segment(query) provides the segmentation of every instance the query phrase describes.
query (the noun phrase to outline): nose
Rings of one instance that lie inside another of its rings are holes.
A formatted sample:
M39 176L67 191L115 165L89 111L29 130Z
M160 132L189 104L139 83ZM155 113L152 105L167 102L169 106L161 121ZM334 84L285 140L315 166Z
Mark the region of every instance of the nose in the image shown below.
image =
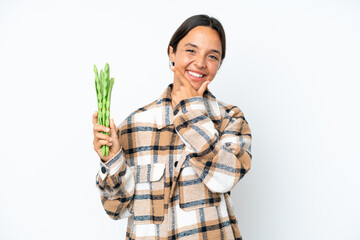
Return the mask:
M206 60L204 55L203 57L200 53L196 58L194 62L194 65L198 68L205 68L206 66Z

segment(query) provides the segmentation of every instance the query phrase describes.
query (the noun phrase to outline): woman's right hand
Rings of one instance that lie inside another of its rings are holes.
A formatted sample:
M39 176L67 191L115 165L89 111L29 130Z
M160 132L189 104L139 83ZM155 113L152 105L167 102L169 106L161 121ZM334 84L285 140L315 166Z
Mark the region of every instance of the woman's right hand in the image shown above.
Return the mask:
M99 156L102 160L104 162L105 162L113 158L120 150L120 141L117 135L116 128L115 124L113 119L110 120L110 129L105 126L101 125L98 125L98 113L96 110L93 115L93 119L92 120L94 127L93 126L94 139L93 143L94 145L94 149ZM101 152L101 146L103 145L108 145L109 147L109 152L108 156L103 156ZM110 132L110 136L107 135L100 132Z

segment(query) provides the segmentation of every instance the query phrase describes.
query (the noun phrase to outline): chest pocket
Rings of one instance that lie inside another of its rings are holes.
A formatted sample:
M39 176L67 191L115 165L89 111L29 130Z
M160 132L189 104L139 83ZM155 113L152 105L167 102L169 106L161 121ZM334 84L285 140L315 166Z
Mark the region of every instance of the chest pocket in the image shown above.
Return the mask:
M160 224L164 219L164 176L165 164L159 163L155 164L137 165L133 167L132 166L135 177L136 184L135 187L135 191L133 211L134 215L134 222L137 224L149 224L147 223Z
M194 170L191 166L188 166L183 168L180 174L179 179L179 195L180 207L185 211L190 211L199 208L214 206L219 206L221 199L218 193L211 192L201 180Z

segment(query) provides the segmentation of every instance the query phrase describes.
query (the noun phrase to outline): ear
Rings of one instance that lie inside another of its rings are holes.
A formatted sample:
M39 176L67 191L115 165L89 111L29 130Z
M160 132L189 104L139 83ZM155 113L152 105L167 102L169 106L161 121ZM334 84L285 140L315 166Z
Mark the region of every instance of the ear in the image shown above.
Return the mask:
M176 55L173 51L173 47L171 46L169 46L169 57L171 62L175 62Z

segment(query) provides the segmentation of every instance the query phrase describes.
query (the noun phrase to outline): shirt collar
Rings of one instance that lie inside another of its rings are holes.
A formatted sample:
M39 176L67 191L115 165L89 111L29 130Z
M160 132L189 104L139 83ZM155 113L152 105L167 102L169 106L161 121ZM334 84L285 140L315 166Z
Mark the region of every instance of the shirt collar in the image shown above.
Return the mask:
M171 103L171 91L173 87L172 82L159 97L156 102L156 107L159 111L156 111L155 120L158 130L166 126L172 125L174 117L172 108ZM204 103L207 115L214 123L218 124L221 118L220 108L215 96L207 89L206 89L203 96Z

